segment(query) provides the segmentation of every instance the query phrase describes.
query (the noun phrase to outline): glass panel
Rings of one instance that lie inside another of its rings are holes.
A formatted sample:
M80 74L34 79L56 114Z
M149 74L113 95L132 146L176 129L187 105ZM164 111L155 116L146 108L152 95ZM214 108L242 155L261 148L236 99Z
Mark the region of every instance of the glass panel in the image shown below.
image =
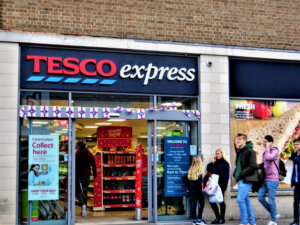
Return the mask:
M51 92L47 92L31 91L30 92L26 91L22 91L21 94L20 101L20 105L27 105L44 106L42 105L49 106L68 106L68 93Z
M248 141L252 141L253 145L253 149L257 152L257 163L262 163L262 156L265 150L263 143L264 136L271 135L274 139L274 145L277 146L280 153L280 157L283 162L285 162L287 173L286 177L280 182L278 188L291 188L290 184L293 165L292 160L286 160L290 157L293 150L293 140L300 136L300 119L299 115L300 102L271 100L242 100L232 99L230 102L230 119L232 143L231 146L231 163L235 169L235 155L236 155L233 144L234 138L238 133L244 133L248 136ZM237 189L237 184L233 178L232 187L233 189Z
M162 105L166 105L171 106L174 101L177 108L177 109L182 110L187 110L198 109L197 98L198 97L172 97L161 96L157 97L157 106L159 109Z
M158 190L157 201L157 208L158 220L170 220L187 219L189 216L189 202L185 186L182 181L183 176L186 174L190 165L190 156L198 154L197 149L197 122L181 122L169 121L167 122L158 122L156 127L157 131L157 186Z
M30 120L22 120L20 128L20 142L19 182L20 186L19 193L19 224L26 222L28 219L27 211L28 207L28 198L33 199L32 204L32 221L38 221L51 220L54 224L60 220L67 220L67 196L68 180L67 176L68 172L68 121L64 120L45 120L33 119L30 127ZM52 197L52 194L59 197ZM37 199L44 199L42 200L35 200Z
M76 106L97 107L105 107L112 108L120 106L120 107L129 108L150 108L153 104L153 97L147 96L131 96L117 95L109 94L111 95L95 94L89 94L73 93L72 96L72 106Z

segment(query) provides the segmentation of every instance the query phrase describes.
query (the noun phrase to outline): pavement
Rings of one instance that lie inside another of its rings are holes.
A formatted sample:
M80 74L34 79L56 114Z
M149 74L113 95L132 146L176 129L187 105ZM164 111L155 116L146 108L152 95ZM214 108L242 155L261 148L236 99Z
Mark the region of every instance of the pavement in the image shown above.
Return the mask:
M142 221L134 221L128 222L130 221L123 223L125 222L120 223L116 222L116 221L108 223L103 222L105 223L99 221L98 223L84 223L80 222L75 224L81 225L85 224L88 225L132 225L156 225L153 223L149 223L145 221L141 222ZM158 225L192 225L192 222L190 221L177 221L175 222L161 222L155 223ZM294 220L290 219L280 219L277 221L277 225L288 225ZM257 220L256 223L256 225L267 225L269 221L267 220ZM226 221L225 225L238 225L241 223L238 221ZM210 222L206 223L209 224L210 224Z

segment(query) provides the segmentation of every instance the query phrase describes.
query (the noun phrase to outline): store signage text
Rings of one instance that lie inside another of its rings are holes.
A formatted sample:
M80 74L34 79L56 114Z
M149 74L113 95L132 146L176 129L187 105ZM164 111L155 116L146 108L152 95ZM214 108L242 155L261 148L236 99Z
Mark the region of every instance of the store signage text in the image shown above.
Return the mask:
M99 92L122 93L166 94L169 95L188 95L197 96L199 91L198 60L198 56L191 56L171 54L159 54L146 52L113 51L94 49L64 48L29 46L21 46L21 53L20 80L20 89L54 90Z
M33 73L40 73L41 63L46 62L47 64L47 74L54 74L77 75L80 71L84 76L94 77L98 75L105 77L111 77L115 75L117 71L117 66L112 60L104 59L98 60L90 58L86 59L80 61L78 58L70 57L63 58L61 57L49 57L43 56L27 55L27 61L33 61ZM144 79L143 85L147 85L149 81L155 79L162 80L166 76L167 80L172 81L176 80L179 81L185 81L192 82L195 78L195 69L193 68L162 67L158 67L150 63L147 65L142 65L140 66L127 64L121 67L120 72L120 77L124 79ZM87 64L95 66L94 67L93 71L87 71ZM108 65L110 69L108 72L105 72L103 68L104 65Z

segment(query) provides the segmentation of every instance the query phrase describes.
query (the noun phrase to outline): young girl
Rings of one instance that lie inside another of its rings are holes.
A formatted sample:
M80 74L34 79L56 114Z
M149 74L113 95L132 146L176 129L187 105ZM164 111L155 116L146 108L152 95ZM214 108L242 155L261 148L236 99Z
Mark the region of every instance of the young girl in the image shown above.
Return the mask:
M205 225L206 223L202 219L202 215L204 207L204 203L203 186L203 175L204 171L202 161L200 157L198 156L194 156L192 162L187 174L184 178L184 182L186 185L188 189L190 200L190 210L191 216L193 220L193 225ZM198 215L196 215L196 210L198 202L199 202L198 213Z

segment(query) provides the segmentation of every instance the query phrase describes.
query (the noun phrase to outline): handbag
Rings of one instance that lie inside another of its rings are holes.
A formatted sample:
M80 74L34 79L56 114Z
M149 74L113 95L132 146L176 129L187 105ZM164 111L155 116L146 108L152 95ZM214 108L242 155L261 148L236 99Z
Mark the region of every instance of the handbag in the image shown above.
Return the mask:
M208 180L205 187L204 186L203 192L210 196L216 194L218 190L218 188L219 184L218 186L219 175L213 174L212 174L210 178Z
M215 195L210 195L209 198L209 202L212 203L222 203L224 200L223 196L222 191L219 185L217 185L216 190L216 191Z

